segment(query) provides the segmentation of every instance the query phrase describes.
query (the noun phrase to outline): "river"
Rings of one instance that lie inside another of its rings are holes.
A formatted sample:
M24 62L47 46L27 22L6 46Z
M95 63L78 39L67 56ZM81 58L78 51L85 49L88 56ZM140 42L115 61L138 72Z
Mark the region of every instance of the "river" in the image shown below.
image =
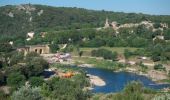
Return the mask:
M99 77L105 81L106 85L104 86L94 86L92 92L95 93L105 93L118 92L122 90L125 86L125 85L131 81L138 81L142 82L144 86L149 88L156 89L160 89L165 88L170 86L169 84L157 84L150 79L145 76L138 75L133 73L125 72L114 72L109 70L94 68L82 68L89 74L94 75Z
M97 68L89 68L86 67L82 68L84 70L89 74L100 77L104 82L105 80L106 85L102 86L93 86L94 89L91 91L94 93L112 93L122 91L125 86L126 85L131 81L138 81L142 82L142 84L146 87L154 89L161 89L165 88L170 87L170 84L157 84L150 79L145 76L139 75L133 73L125 72L114 72L110 70L101 69ZM47 71L43 73L45 77L49 77L54 74L56 73L53 72Z

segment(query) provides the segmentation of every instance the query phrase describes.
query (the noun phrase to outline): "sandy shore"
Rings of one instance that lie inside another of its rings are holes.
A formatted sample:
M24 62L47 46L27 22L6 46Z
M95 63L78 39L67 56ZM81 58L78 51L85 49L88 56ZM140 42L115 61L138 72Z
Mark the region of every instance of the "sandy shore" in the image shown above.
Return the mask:
M105 86L106 85L105 81L100 78L100 77L88 74L90 81L91 84L97 86Z
M94 66L91 64L80 64L82 65L78 65L78 67L83 67L92 68Z

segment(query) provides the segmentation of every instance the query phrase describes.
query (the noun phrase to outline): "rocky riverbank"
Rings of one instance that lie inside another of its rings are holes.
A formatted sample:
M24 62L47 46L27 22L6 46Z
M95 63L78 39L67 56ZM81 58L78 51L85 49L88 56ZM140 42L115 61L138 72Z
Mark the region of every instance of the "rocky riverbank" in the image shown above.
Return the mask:
M106 84L104 80L97 76L89 74L86 75L89 77L90 81L91 84L97 86L105 86Z

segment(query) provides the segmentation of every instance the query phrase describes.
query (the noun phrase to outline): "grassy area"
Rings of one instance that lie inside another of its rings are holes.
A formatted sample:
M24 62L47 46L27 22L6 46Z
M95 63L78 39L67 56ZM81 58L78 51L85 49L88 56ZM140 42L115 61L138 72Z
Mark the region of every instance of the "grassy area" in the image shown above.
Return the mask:
M131 51L134 51L140 48L126 47L101 47L99 48L80 48L81 51L83 51L83 56L91 56L91 51L93 50L102 48L107 49L114 52L118 52L117 53L122 55L124 53L124 49L127 49ZM72 53L73 56L78 56L77 50L74 50Z
M160 80L160 82L170 83L170 79L162 79L164 80Z
M123 65L116 62L111 61L102 59L91 58L83 57L84 58L77 57L72 58L77 61L79 61L76 63L81 64L79 63L91 64L95 67L99 68L108 69L115 70L119 68L124 67Z
M99 47L102 48L107 49L112 51L115 52L120 53L118 54L123 54L124 50L125 49L129 49L127 50L134 51L138 49L139 48L127 47ZM91 51L95 49L99 49L97 48L81 48L82 51Z

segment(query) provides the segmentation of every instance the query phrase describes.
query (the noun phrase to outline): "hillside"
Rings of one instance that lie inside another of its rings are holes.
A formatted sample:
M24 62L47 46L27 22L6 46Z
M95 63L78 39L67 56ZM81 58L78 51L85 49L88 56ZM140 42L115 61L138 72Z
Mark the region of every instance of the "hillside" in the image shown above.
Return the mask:
M14 35L19 34L24 36L27 32L32 31L38 32L45 31L51 31L55 30L55 31L59 30L70 29L91 28L95 27L99 27L103 26L105 21L106 17L113 21L116 21L121 24L126 23L135 23L140 22L144 20L149 20L155 22L164 22L169 24L170 26L170 16L154 16L142 14L129 13L117 12L100 11L88 10L80 8L73 8L57 7L53 7L40 5L36 5L24 4L26 5L21 5L13 6L9 5L1 7L0 8L0 34L7 35Z

